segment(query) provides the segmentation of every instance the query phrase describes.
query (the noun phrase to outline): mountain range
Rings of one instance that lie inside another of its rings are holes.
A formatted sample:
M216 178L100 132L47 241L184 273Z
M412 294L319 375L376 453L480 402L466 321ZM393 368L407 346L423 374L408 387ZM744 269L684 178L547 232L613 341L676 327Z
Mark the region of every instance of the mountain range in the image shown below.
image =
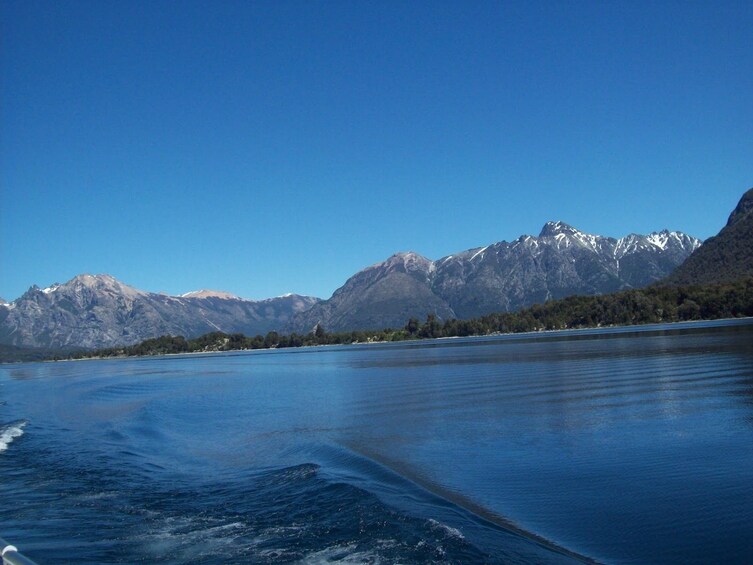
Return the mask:
M400 327L412 316L423 320L429 312L441 319L468 319L493 312L512 311L534 304L575 294L603 294L626 288L644 287L667 276L702 244L699 240L679 232L662 231L644 235L633 234L617 239L583 233L563 222L547 222L537 237L525 235L510 243L504 241L484 247L472 249L433 261L413 252L399 253L354 275L329 298L294 316L287 329L300 332L309 331L318 324L331 331Z
M111 276L82 274L63 284L56 284L44 289L33 286L18 299L9 304L0 305L0 343L26 347L67 348L97 348L135 343L162 335L196 336L215 331L253 335L262 334L285 326L295 313L311 308L320 299L293 294L259 301L245 300L226 293L211 291L199 291L177 297L143 291L122 283Z
M352 276L327 300L293 294L259 301L247 300L228 293L204 290L173 296L140 290L125 284L108 275L80 275L67 282L42 289L34 286L12 303L0 302L0 344L27 347L64 348L96 348L131 344L162 335L196 336L213 331L251 335L279 332L309 332L318 324L330 332L403 326L410 317L423 318L431 312L441 319L455 318L464 319L499 311L512 311L535 303L575 294L602 294L625 288L642 287L664 278L700 246L700 241L680 232L660 231L645 236L634 234L618 239L583 233L563 222L548 222L537 237L525 235L510 243L504 241L455 254L433 261L415 253L399 253Z

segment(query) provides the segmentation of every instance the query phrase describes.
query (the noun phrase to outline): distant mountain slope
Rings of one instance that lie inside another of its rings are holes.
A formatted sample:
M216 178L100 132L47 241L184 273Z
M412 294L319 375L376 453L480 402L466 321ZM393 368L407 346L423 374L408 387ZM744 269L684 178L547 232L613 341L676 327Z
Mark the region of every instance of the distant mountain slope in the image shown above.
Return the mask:
M710 238L670 275L661 283L674 285L691 284L700 284L733 281L753 274L753 188L745 193L729 217L726 225L717 235Z
M78 276L64 284L42 289L33 287L21 297L9 305L0 306L0 343L18 346L56 348L73 347L94 348L137 343L145 339L167 334L194 337L208 332L220 330L229 333L240 332L248 335L265 334L271 330L281 330L293 315L314 305L320 299L294 295L259 301L244 300L225 293L202 291L196 296L176 297L142 291L122 283L109 275L84 275Z
M326 330L339 331L380 328L384 326L385 320L401 320L401 325L412 316L425 317L427 312L434 312L443 317L452 317L453 313L445 301L433 293L430 286L434 264L429 260L415 253L396 253L383 262L364 269L353 276L326 301L315 306L313 313L303 312L297 315L289 328L301 332L310 331L320 322Z
M625 288L645 286L665 276L690 255L700 244L699 240L678 232L663 231L645 236L634 234L618 239L586 234L562 222L547 222L538 237L522 236L511 243L503 241L486 247L472 249L434 261L413 253L399 253L354 275L331 298L293 317L289 329L301 332L309 331L318 323L328 330L337 331L401 326L411 317L422 319L430 312L441 318L471 318L494 312L515 310L539 302L575 294L602 294Z

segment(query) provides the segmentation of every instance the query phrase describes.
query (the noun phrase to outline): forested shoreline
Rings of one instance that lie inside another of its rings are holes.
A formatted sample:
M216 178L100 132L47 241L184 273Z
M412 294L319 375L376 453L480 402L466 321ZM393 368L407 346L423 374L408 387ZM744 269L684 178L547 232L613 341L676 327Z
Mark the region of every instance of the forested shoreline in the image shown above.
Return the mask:
M440 320L431 312L423 322L413 318L409 319L403 328L330 333L318 325L308 334L270 332L266 335L249 337L239 333L229 334L217 331L190 340L180 336L164 336L147 340L135 345L80 352L54 357L54 359L72 359L140 356L330 345L472 336L612 326L621 326L744 317L753 316L753 277L747 277L734 282L703 285L673 286L654 286L642 289L633 289L602 296L574 296L532 306L516 312L496 313L469 320Z

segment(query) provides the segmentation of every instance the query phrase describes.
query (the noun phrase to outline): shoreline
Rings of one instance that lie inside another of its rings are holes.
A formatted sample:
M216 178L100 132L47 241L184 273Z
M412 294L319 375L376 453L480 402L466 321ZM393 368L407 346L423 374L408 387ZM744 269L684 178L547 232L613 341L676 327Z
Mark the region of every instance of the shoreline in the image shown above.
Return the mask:
M220 355L240 353L305 350L340 347L385 345L394 344L424 344L461 339L466 340L486 339L500 337L520 336L522 338L556 334L574 335L583 332L622 330L651 331L651 327L670 326L668 329L679 326L692 326L717 322L721 324L736 321L753 321L753 317L728 317L699 320L693 320L617 325L603 325L556 329L544 329L522 332L496 332L480 335L456 336L445 336L429 338L407 339L392 341L379 340L336 344L317 344L283 347L233 349L227 350L192 351L172 353L133 355L93 356L76 358L48 359L37 361L27 361L0 363L0 364L45 363L139 359L151 359L184 357L189 358L196 355Z

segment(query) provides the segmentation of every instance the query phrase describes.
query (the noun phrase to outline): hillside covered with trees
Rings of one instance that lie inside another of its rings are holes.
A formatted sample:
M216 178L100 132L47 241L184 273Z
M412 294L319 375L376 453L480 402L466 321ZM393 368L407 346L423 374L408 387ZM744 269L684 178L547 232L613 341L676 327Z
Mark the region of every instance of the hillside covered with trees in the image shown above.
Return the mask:
M668 277L661 284L679 285L717 283L727 281L733 281L746 276L753 276L753 189L749 189L743 196L736 207L730 215L726 225L716 236L711 237Z

